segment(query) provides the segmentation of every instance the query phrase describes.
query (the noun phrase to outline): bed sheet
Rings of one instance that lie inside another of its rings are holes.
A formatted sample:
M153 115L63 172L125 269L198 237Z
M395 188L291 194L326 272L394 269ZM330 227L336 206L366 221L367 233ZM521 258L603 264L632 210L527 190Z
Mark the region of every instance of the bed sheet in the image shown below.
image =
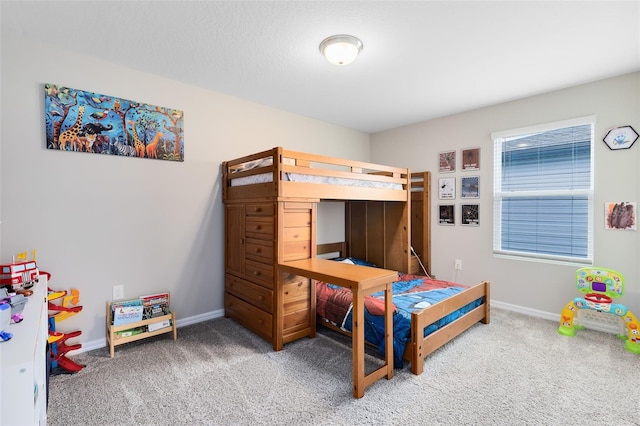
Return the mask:
M463 291L468 287L460 284L414 275L399 273L399 280L393 283L393 297L394 311L393 316L394 368L402 368L404 364L403 356L405 349L411 338L411 313L425 308ZM352 332L352 294L350 290L332 284L317 282L317 305L316 310L318 317L331 323L347 331ZM365 297L365 339L376 346L381 353L385 354L384 323L384 292L379 292ZM424 330L424 337L457 319L481 304L483 300L479 299L444 317Z

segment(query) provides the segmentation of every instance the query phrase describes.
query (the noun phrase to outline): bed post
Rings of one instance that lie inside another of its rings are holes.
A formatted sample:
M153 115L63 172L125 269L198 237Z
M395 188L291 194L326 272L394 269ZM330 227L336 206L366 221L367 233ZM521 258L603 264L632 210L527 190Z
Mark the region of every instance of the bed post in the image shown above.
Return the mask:
M484 318L482 319L482 323L487 324L491 323L490 322L490 282L484 280L483 284L485 288L484 292L485 294L485 301L484 299L485 311Z

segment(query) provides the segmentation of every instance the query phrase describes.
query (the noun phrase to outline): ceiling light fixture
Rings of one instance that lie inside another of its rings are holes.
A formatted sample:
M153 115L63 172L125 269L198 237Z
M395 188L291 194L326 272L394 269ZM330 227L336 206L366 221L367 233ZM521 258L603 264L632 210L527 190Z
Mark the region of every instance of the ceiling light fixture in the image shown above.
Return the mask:
M350 35L335 35L327 38L321 42L319 47L320 51L330 63L341 66L350 64L354 61L362 49L363 45L362 41L355 37Z

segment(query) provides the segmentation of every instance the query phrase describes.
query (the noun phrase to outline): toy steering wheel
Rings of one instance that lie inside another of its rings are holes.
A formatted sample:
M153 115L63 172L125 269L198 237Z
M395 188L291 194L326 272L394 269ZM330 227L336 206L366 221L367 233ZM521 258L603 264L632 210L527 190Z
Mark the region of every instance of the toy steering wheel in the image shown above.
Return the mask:
M596 303L607 304L611 304L613 299L605 294L593 293L589 293L584 296L585 299L591 302Z

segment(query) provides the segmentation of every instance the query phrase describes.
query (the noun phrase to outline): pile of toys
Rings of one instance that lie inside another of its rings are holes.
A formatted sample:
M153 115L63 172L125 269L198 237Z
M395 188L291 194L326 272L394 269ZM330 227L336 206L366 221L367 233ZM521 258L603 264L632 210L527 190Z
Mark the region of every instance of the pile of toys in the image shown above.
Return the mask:
M0 342L8 341L14 336L9 330L10 324L23 321L22 313L29 296L33 294L32 287L38 282L41 275L47 276L47 282L50 282L51 274L43 271L39 271L36 263L34 250L32 260L27 260L26 251L14 256L11 263L0 265ZM68 344L67 340L81 335L81 331L62 332L57 329L60 322L82 311L82 306L79 306L79 291L75 289L59 291L55 291L48 287L47 297L48 303L48 316L49 330L48 343L51 360L50 364L52 374L73 373L80 371L84 366L73 361L67 357L68 352L82 348L80 344Z
M27 256L26 252L20 253L12 259L12 263L0 265L0 342L8 341L14 336L9 330L10 323L20 323L23 319L22 313L25 305L28 301L27 297L33 294L31 287L37 283L39 278L39 272L35 260L35 249L33 255L33 260L27 260Z

